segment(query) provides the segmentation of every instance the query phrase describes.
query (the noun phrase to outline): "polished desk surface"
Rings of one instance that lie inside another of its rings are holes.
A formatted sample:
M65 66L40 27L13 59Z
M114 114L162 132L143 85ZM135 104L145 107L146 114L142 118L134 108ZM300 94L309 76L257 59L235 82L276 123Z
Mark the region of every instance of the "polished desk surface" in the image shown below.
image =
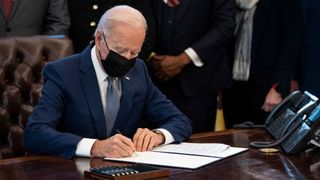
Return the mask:
M256 179L278 179L282 180L287 179L320 179L320 149L309 150L298 155L286 155L281 152L273 154L264 154L259 152L255 149L249 149L249 150L237 155L213 163L196 170L191 170L175 168L162 168L170 170L170 179L235 179L239 180ZM7 179L11 180L18 179L20 180L27 179L33 180L38 179L84 179L83 172L91 167L98 167L110 165L126 164L104 161L100 158L77 158L69 160L56 157L44 156L28 156L26 157L0 160L0 179ZM244 147L248 147L249 142L256 141L271 140L270 136L263 130L259 129L242 129L240 130L229 130L225 131L196 134L192 135L189 141L195 142L225 143L233 146Z

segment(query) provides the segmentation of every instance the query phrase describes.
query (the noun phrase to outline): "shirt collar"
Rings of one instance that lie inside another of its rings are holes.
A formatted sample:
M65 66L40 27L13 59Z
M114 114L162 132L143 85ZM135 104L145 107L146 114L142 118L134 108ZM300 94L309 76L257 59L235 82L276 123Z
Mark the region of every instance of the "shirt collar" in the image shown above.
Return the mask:
M96 50L96 46L92 46L94 47L91 50L91 57L94 68L96 73L97 79L99 84L104 81L107 77L108 76L106 72L103 70L102 65L100 61L97 57Z

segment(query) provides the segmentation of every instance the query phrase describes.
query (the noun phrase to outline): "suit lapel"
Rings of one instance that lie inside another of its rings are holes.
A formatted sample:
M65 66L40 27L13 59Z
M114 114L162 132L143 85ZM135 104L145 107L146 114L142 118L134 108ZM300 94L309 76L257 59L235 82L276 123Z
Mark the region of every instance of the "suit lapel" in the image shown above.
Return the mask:
M180 5L176 8L179 8L178 13L176 17L176 22L179 22L180 18L183 18L186 11L187 11L191 4L191 0L182 0L181 2L180 0ZM201 2L196 2L199 3Z
M156 24L157 22L157 27L161 27L162 19L162 10L164 3L163 1L155 0L153 0L153 8L155 16L157 19Z
M157 26L160 27L161 27L162 19L163 7L166 6L168 6L161 0L154 0L153 3L153 5L154 13L157 14ZM175 8L179 8L178 13L176 17L176 21L178 22L180 18L182 18L187 10L190 6L191 4L191 0L182 0L184 1L180 1L180 5L177 7Z
M9 20L13 17L18 8L20 4L21 0L14 0L14 3L13 8L10 15Z
M105 118L102 105L99 88L94 68L92 63L91 54L91 50L92 46L89 46L81 53L80 58L81 83L88 103L91 114L93 118L97 132L98 137L101 138L105 138L106 136L106 125Z
M133 73L128 73L128 74L122 77L121 78L122 93L121 97L120 108L118 113L117 118L112 131L112 135L118 129L122 129L120 128L129 118L129 114L130 116L133 102L132 96L133 98L134 86L134 82L133 78L136 78L131 74Z

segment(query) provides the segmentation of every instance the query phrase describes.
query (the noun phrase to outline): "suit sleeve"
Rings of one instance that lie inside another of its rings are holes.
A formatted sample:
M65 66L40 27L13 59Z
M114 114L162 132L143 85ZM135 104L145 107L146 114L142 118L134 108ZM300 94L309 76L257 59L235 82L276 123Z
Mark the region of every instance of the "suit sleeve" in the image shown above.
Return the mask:
M44 34L49 35L68 35L68 33L70 25L70 19L69 15L68 8L67 0L50 0L48 6L46 19L45 23Z
M207 57L212 57L211 53L216 53L217 51L221 51L220 49L225 47L230 41L234 34L235 24L236 26L235 18L236 8L234 0L214 0L212 4L211 13L207 16L210 16L210 23L211 29L201 38L196 42L191 45L200 58L205 63L206 59L211 59Z
M76 135L62 131L58 131L58 124L60 123L62 115L64 112L63 110L65 106L64 102L66 101L63 92L64 82L62 77L56 68L49 63L44 70L44 81L45 81L40 100L34 111L28 120L24 132L24 140L25 146L29 152L41 154L45 154L64 157L65 158L72 158L75 153L77 145L82 138Z
M282 4L281 13L281 27L280 31L282 39L280 41L281 45L280 48L280 52L275 70L275 72L272 83L279 83L281 92L283 96L286 96L289 92L290 81L294 75L294 70L299 58L303 43L303 16L301 6L298 0L283 0Z

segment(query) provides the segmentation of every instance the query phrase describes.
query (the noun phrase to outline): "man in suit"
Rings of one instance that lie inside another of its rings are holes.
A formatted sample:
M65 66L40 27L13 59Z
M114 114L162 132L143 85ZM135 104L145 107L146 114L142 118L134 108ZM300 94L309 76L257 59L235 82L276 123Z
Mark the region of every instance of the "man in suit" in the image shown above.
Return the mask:
M236 33L234 73L234 84L232 88L226 90L223 97L225 118L228 127L248 121L252 121L256 124L264 124L269 112L288 95L290 87L290 81L293 75L295 65L301 50L303 30L303 22L300 4L299 0L237 0L238 10L237 16L239 20ZM247 68L239 68L244 66L239 66L245 64Z
M214 125L216 105L217 91L231 85L231 75L227 58L227 46L233 35L235 24L235 5L233 0L200 0L202 1L189 0L171 1L153 0L154 13L156 17L156 28L155 53L157 54L150 59L150 63L156 84L175 104L184 113L193 121L193 132L202 132L214 130Z
M154 86L149 76L145 65L142 60L136 59L145 37L147 25L143 16L139 11L127 6L117 6L107 11L102 17L95 32L95 43L90 45L81 53L50 63L45 67L44 74L45 81L40 101L27 123L25 130L25 145L30 152L60 156L70 159L74 156L115 157L130 156L135 151L145 151L164 143L181 142L190 136L191 132L190 120L184 115ZM139 128L141 118L153 125L158 129Z
M318 22L320 18L320 1L316 0L301 0L302 5L303 9L304 19L305 24L304 25L306 33L304 41L305 47L302 57L298 63L296 67L296 80L295 84L299 84L298 85L301 91L307 91L320 98L320 73L319 69L320 65L320 51L319 53L320 45L320 25Z
M67 35L69 30L70 22L68 11L67 0L33 0L32 2L25 0L2 0L1 6L0 25L0 36L19 36L42 35L42 34L49 35ZM4 1L9 1L5 3L9 6L4 5Z

